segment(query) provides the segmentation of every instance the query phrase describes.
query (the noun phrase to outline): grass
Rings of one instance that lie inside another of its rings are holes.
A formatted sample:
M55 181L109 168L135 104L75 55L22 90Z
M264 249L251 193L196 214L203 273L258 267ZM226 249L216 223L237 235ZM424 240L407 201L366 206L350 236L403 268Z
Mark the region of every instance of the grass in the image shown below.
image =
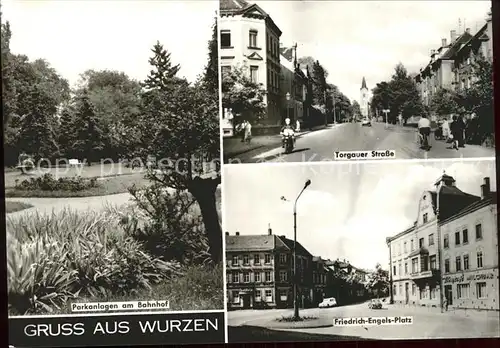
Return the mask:
M6 214L12 213L20 211L33 207L32 205L27 203L14 201L6 201L5 204L6 210Z
M146 186L149 182L144 176L144 174L132 174L128 175L121 175L102 179L98 181L99 186L76 192L58 190L54 191L32 190L21 190L11 187L6 187L5 192L5 197L25 197L48 198L59 198L82 197L102 196L129 192L128 188L135 184L139 188Z

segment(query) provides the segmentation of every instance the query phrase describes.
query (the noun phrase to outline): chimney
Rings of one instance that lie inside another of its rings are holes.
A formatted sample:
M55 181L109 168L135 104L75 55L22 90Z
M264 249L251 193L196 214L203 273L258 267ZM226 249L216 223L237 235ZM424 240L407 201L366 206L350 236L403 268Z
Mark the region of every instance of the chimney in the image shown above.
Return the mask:
M227 236L229 236L229 232L226 231L225 234Z
M450 33L450 39L451 41L449 42L453 43L456 40L457 36L456 30L451 30Z
M241 234L238 232L236 232L235 235L238 236Z
M466 28L466 33L470 34L470 28Z
M431 51L431 56L435 55L436 51L437 50L433 49Z
M446 38L442 38L442 47L446 47L447 45L447 39Z
M491 187L490 186L490 178L485 176L483 185L481 185L481 198L484 199L488 198L488 197L490 194Z
M268 224L268 235L272 235L272 230L270 224Z

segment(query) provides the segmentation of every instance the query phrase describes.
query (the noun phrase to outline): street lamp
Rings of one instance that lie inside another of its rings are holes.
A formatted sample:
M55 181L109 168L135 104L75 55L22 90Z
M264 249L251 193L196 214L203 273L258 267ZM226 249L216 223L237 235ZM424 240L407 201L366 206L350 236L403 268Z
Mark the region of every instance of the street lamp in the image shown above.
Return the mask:
M299 309L297 289L297 265L296 258L297 222L297 202L306 188L311 184L311 180L307 180L304 185L304 186L296 198L294 204L293 208L294 230L293 258L293 285L294 307L294 319L299 319ZM283 195L280 200L288 201Z
M286 93L286 97L287 103L286 102L287 112L287 118L290 119L289 114L289 102L291 98L291 96L289 92Z
M390 111L390 109L383 109L382 111L385 115L385 119L386 127L388 127L388 114Z

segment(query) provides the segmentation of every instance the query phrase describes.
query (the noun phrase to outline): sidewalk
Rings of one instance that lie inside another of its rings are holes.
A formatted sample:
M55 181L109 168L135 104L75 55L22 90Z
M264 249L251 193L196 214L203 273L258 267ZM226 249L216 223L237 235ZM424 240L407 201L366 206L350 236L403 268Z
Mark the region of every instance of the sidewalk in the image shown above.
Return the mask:
M498 311L481 310L465 309L458 309L450 308L442 313L440 307L428 307L412 305L396 304L390 305L389 303L386 308L390 309L407 312L408 311L415 313L426 313L439 314L447 316L459 317L464 318L472 318L475 320L499 320L499 315Z
M239 155L261 148L268 147L272 149L276 147L281 146L281 137L280 133L275 135L268 135L256 136L252 137L250 143L245 143L241 141L241 137L223 138L223 149L225 158L233 158ZM302 130L301 132L295 133L296 139L304 135L318 130L331 128L335 127L332 125L328 125L327 127L323 126L316 127L311 130Z

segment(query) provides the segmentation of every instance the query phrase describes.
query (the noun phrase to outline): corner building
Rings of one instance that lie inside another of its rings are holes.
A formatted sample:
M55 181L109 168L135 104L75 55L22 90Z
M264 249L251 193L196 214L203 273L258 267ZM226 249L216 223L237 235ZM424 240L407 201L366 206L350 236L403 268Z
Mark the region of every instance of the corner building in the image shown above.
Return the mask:
M441 306L441 294L440 283L443 276L443 298L448 298L449 308L467 308L498 309L498 232L496 226L496 196L490 190L489 179L485 177L485 183L481 187L482 196L480 197L466 193L457 188L453 177L443 174L435 183L436 191L424 191L417 205L417 218L413 225L404 231L387 239L389 250L391 286L391 297L395 303L422 306L437 307ZM481 265L481 270L469 275L464 274L464 264L472 273L470 252L477 250L475 254ZM468 231L477 229L481 237L473 247ZM455 239L455 232L462 236L455 248L450 249L451 230ZM476 277L481 284L477 285L467 284L469 278L471 283ZM489 259L485 259L486 252L476 253L488 248ZM476 292L469 290L474 286L478 286ZM463 244L464 234L467 242ZM452 260L457 263L452 267Z

